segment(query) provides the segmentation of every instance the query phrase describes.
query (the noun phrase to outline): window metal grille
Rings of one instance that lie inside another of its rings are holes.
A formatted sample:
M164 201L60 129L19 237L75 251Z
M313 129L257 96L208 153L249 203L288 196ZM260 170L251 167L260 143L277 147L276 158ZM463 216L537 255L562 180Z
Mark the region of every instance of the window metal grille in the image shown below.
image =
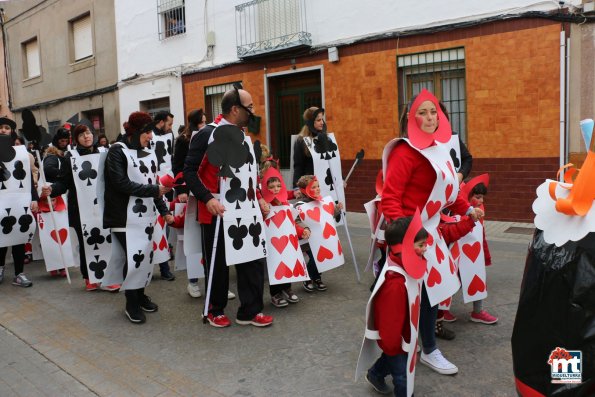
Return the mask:
M442 101L448 111L451 125L454 131L458 132L465 143L467 139L466 108L465 59L464 48L456 48L444 50L406 55L397 57L399 85L399 108L400 112L406 106L412 97L416 95L424 88L431 92Z
M224 93L229 90L233 90L233 85L235 82L225 84L205 87L205 113L207 118L207 122L210 122L222 112L221 103Z
M185 7L185 0L157 0L158 21L159 33L159 39L162 40L174 36L182 34L186 32Z

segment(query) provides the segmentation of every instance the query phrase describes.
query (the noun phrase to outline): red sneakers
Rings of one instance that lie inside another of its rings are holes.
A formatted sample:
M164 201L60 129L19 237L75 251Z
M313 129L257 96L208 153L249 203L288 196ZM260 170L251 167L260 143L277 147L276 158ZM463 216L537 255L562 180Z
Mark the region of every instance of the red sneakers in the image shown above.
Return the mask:
M242 325L253 325L259 327L265 327L271 325L273 322L273 318L274 317L265 315L262 313L258 313L253 319L249 320L244 320L236 319L236 323Z
M472 312L471 315L470 320L473 322L481 323L486 324L495 324L498 320L498 318L490 314L487 311L483 310L478 313Z
M94 291L98 289L98 284L94 283L90 283L89 280L85 279L86 289L86 291Z
M457 319L457 317L447 310L444 310L443 313L443 321L448 322L455 322Z
M115 284L113 285L101 286L101 289L106 291L113 292L118 292L121 286L120 284Z
M230 320L224 315L213 316L213 314L209 313L207 317L207 320L211 326L221 328L225 327L229 327L231 324Z

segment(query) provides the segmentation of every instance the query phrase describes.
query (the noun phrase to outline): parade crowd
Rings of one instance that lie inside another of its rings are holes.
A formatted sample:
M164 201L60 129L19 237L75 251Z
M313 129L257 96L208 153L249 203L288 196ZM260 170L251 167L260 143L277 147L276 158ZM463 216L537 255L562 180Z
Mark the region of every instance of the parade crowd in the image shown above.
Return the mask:
M124 132L110 145L105 135L96 135L88 124L65 125L57 130L49 147L39 148L35 139L19 134L15 120L0 117L0 282L9 277L4 265L10 247L14 265L13 286L30 287L35 283L24 272L25 263L42 258L51 277L67 277L88 291L124 292L126 319L140 325L159 307L146 293L157 263L161 280L175 280L174 270L186 270L188 294L195 299L205 295L203 321L221 329L233 325L225 310L229 300L236 297L229 287L229 268L235 266L239 304L234 323L259 327L272 326L274 316L264 313L265 286L267 282L272 306L285 309L301 301L297 289L316 294L333 288L324 282L322 274L343 265L352 248L351 241L340 241L338 228L343 227L349 237L345 195L348 183L342 172L338 141L342 137L327 131L324 108L310 107L303 112L303 128L292 138L292 179L284 181L274 149L251 139L244 131L255 113L251 93L237 85L223 95L220 115L210 122L201 109L191 109L177 135L172 132L174 114L133 112L123 126ZM432 93L425 90L413 97L402 113L397 136L385 146L376 182L377 196L365 205L372 229L367 269L373 270L374 280L368 305L361 304L367 322L356 371L379 393L413 396L415 368L417 360L441 375L456 375L458 367L445 358L438 347L437 339L452 340L456 335L444 324L458 319L449 309L454 298L471 304L468 320L481 324L495 324L499 319L482 307L487 295L486 267L492 263L483 225L490 176L482 175L469 179L473 158L458 135L451 130L447 109ZM392 376L393 389L386 384L386 376ZM71 270L79 267L83 282Z

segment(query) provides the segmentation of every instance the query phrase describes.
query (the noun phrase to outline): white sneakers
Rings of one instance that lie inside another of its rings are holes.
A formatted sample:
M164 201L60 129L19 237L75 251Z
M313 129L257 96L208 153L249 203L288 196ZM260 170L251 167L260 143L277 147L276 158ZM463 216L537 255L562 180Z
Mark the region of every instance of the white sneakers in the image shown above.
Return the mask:
M187 290L189 295L194 298L198 298L201 297L201 292L198 283L199 282L195 283L189 282L187 286Z
M442 354L438 348L432 352L428 354L422 352L420 356L420 362L437 372L444 375L453 375L458 372L458 368L453 364L446 359Z
M236 295L232 292L228 290L228 300L232 300L236 298Z

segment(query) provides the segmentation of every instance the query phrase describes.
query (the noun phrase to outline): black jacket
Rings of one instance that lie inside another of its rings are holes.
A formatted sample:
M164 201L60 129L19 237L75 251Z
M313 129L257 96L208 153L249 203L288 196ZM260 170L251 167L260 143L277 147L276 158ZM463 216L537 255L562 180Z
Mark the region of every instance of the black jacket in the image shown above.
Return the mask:
M209 139L215 127L215 126L209 124L200 129L198 133L194 135L190 142L188 153L185 159L183 174L186 185L196 198L206 204L213 196L211 192L200 179L198 175L199 168L206 153Z
M109 149L105 163L105 189L104 194L105 208L103 216L103 228L122 228L126 226L127 216L127 208L130 196L145 197L153 197L157 209L163 217L169 212L164 202L159 196L159 185L155 185L143 184L130 180L127 173L127 159L120 144L114 144ZM125 141L123 141L128 147L130 145Z
M173 157L172 158L172 170L175 177L178 173L183 172L184 168L184 163L189 150L189 146L190 142L183 136L179 135L175 140ZM189 190L187 186L180 186L175 189L177 194L188 193Z
M297 187L297 182L299 178L305 175L314 175L314 170L313 161L309 150L306 145L302 136L298 136L297 140L296 140L294 145L293 166L293 187Z
M463 176L463 180L467 178L471 172L472 166L472 156L468 150L466 146L462 140L460 135L453 131L453 134L457 134L459 138L460 147L461 161L461 165L459 171Z
M70 226L80 231L81 227L80 216L78 204L76 188L74 184L71 161L72 155L69 151L64 157L53 156L48 156L44 161L44 171L49 182L53 183L51 197L56 197L68 192L68 214ZM75 150L82 156L89 154L98 153L97 147L93 147L88 149L77 147ZM59 158L58 162L53 158Z

